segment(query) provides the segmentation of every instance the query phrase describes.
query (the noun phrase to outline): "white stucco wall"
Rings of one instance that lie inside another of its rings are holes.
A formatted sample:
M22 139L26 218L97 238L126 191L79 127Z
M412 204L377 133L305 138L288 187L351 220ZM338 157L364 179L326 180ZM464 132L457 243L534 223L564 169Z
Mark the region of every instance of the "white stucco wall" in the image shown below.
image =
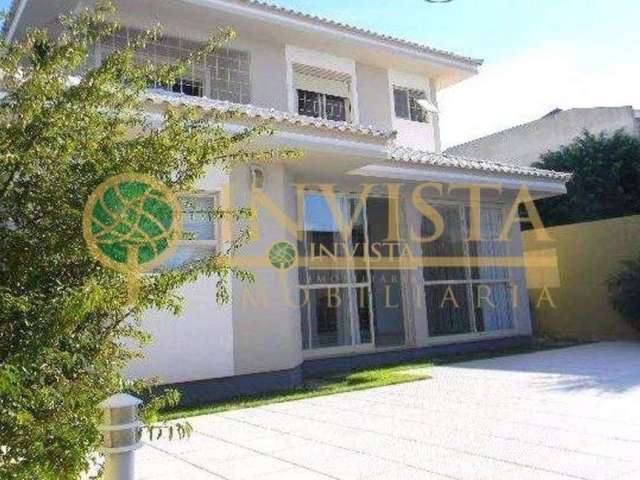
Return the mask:
M165 311L150 311L143 324L144 329L153 336L152 342L144 348L144 359L132 361L125 371L126 376L130 378L158 378L161 383L175 383L230 376L234 375L233 354L233 327L231 319L232 305L219 306L215 299L215 279L202 279L183 288L180 292L185 297L185 307L183 312L178 318Z
M258 237L246 245L238 255L242 258L250 258L256 260L247 268L256 276L253 284L237 280L233 281L233 332L235 374L240 375L272 371L289 370L302 364L300 324L300 308L296 307L297 298L287 300L286 293L297 293L297 268L282 272L269 265L254 265L267 259L269 250L275 242L286 241L295 244L296 239L264 206L264 202L259 202L257 229ZM293 182L284 165L272 165L265 169L264 193L283 212L295 222L296 218L296 202ZM232 174L232 194L235 206L250 206L249 187L250 175L247 167L238 167Z
M233 328L233 305L219 305L216 300L216 278L202 278L196 282L184 286L180 291L185 300L183 313L177 317L166 311L149 311L143 323L143 328L152 335L152 342L143 349L144 358L133 361L124 372L130 378L150 378L157 377L161 383L175 383L230 376L234 375ZM205 177L197 183L197 189L211 192L220 191L229 181L228 175L217 169L211 168Z
M358 90L360 101L360 123L366 125L372 125L383 128L392 129L393 109L393 105L390 97L385 93L389 91L389 78L387 70L357 63L356 68Z

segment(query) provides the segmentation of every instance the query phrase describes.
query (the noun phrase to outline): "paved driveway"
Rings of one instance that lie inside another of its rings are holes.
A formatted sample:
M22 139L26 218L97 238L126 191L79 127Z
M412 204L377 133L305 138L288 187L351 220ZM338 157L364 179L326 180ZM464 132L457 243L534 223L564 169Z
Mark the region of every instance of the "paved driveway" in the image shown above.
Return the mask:
M602 343L557 350L465 363L434 369L433 380L274 405L191 419L196 432L188 442L154 442L138 452L138 479L162 480L242 479L277 480L364 479L393 480L482 480L531 480L536 479L640 480L640 343Z

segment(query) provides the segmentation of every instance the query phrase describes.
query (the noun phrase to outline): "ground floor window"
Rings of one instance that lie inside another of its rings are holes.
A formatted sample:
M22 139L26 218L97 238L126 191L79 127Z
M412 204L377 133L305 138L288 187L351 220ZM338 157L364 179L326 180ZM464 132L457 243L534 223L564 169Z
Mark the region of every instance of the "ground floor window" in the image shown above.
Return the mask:
M425 259L434 257L449 259L451 264L444 266L426 265L423 269L424 293L429 335L434 337L441 336L507 330L512 329L514 324L512 292L508 268L503 266L475 264L475 259L487 259L507 256L507 244L498 240L503 224L503 212L500 206L483 206L480 215L482 241L468 241L470 211L468 206L455 203L440 203L433 206L444 219L444 233L434 241L423 243L422 252ZM433 235L435 227L429 219L422 218L422 237Z
M218 203L216 192L197 192L199 193L183 194L178 197L182 207L182 238L179 242L174 253L164 264L164 268L176 268L207 257L213 254L218 246L219 237L218 232L218 223L215 217L215 209Z

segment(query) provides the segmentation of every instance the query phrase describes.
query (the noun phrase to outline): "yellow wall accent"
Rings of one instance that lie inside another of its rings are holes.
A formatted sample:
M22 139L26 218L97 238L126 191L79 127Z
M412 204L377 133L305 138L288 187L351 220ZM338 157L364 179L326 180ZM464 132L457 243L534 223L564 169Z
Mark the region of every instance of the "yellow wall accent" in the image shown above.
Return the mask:
M609 274L619 270L622 261L640 255L640 215L548 228L553 242L538 242L533 231L522 232L525 257L556 256L558 268L527 267L527 279L533 314L539 333L560 337L583 339L628 339L640 337L611 306L608 299L607 280ZM539 302L544 286L552 298L555 308L546 299Z

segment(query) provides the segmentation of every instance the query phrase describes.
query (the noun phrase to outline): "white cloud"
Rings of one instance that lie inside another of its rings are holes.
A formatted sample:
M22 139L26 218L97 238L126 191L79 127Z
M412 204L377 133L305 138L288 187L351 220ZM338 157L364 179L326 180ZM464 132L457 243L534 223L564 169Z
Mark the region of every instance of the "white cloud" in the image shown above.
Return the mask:
M443 146L447 147L535 119L556 108L632 105L640 109L640 63L631 61L640 56L636 45L618 45L615 50L567 44L540 46L505 61L483 66L479 75L442 91L439 97Z

